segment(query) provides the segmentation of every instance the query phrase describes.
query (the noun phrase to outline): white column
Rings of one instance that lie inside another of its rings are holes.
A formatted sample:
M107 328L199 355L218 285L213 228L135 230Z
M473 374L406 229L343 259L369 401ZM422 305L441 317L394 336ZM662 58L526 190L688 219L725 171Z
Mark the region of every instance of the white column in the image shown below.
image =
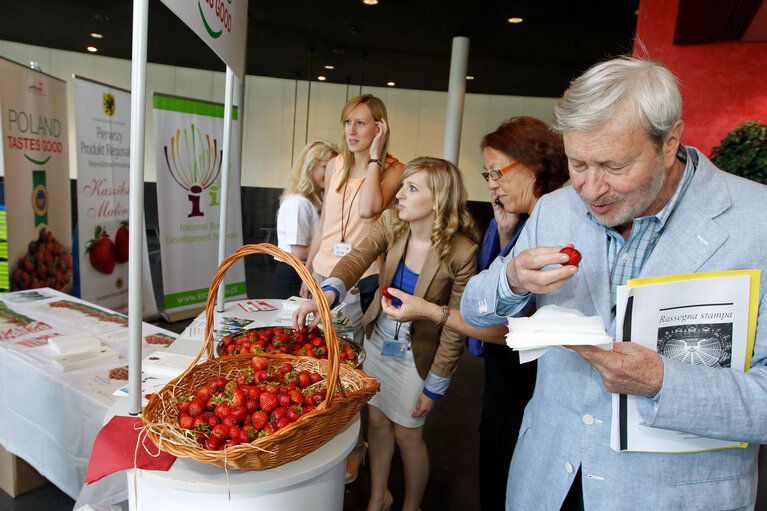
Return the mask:
M443 158L457 165L458 161L464 101L466 85L466 76L469 53L469 38L458 36L453 38L449 81L444 143L443 150Z
M128 311L129 343L129 412L133 416L141 413L142 387L141 389L142 374L141 370L142 352L141 348L143 312L142 298L144 229L143 205L144 201L144 162L145 140L146 88L147 37L148 15L148 0L134 0L133 9L131 96L131 125L129 222L130 230L128 292L129 296Z
M218 263L220 264L226 256L226 241L228 210L229 178L230 174L231 132L233 105L234 71L227 65L226 74L226 79L225 104L223 126L224 130L223 137L222 177L220 194L221 198L220 211L220 218L218 248ZM218 290L216 311L220 312L224 312L225 284L225 278L221 283Z

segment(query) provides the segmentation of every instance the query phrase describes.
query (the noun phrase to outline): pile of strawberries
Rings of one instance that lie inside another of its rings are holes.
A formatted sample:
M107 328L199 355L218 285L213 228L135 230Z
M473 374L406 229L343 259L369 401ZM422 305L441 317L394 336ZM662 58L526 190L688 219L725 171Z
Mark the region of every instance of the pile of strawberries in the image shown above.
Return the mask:
M217 347L218 356L233 355L243 353L279 353L296 356L307 356L319 359L328 359L328 350L322 331L315 327L311 330L305 329L279 328L252 329L235 337L230 335L223 336ZM358 365L358 354L349 343L339 340L340 363L349 365L354 368Z
M195 433L197 442L206 450L218 450L250 442L271 434L298 420L304 415L310 412L326 398L326 391L322 376L318 373L305 370L297 371L291 363L284 363L275 369L269 367L269 361L266 357L254 356L250 366L238 372L233 380L220 376L212 377L193 394L180 399L177 405L179 427Z
M37 239L32 241L28 245L28 252L18 260L16 267L10 274L10 291L48 287L58 290L62 290L68 287L72 281L72 270L73 266L71 253L66 253L65 247L49 232L44 228L39 231Z

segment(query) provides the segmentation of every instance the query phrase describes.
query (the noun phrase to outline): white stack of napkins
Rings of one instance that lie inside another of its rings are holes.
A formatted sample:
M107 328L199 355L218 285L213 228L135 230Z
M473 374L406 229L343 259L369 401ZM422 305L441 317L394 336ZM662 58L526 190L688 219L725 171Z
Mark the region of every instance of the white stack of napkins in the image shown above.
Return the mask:
M606 350L612 350L613 338L607 334L600 316L585 316L579 310L565 308L554 305L546 305L538 309L531 317L508 317L509 332L506 338L506 342L509 347L519 352L520 362L523 363L535 360L544 354L549 348L573 345L587 345L596 346Z

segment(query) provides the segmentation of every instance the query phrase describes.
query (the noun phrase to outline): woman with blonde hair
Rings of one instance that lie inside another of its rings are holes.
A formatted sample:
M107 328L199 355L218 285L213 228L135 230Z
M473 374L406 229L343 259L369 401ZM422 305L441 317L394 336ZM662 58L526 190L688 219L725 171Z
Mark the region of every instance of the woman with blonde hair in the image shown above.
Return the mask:
M362 242L338 262L323 286L328 302L332 304L344 298L346 292L375 260L386 254L379 277L376 297L362 319L365 336L366 358L363 369L381 383L381 390L369 402L368 438L371 476L371 495L367 511L390 509L393 500L387 485L394 448L399 447L403 463L405 482L404 510L415 510L419 507L428 481L429 465L427 448L423 438L423 427L426 416L447 389L464 348L464 337L454 330L443 328L449 309L458 307L465 285L476 269L477 235L473 221L466 208L466 193L460 173L452 163L441 159L422 157L409 162L403 170L396 209L386 211ZM437 304L447 311L439 321L421 320L399 323L382 312L381 299L387 287L396 288ZM316 301L310 299L293 314L295 327L304 326L307 313L314 312L318 318Z
M338 150L334 144L323 140L314 140L306 145L289 175L283 192L280 198L280 206L277 217L277 236L279 248L296 256L304 262L307 258L312 238L319 222L325 181L326 166L329 160L338 154ZM302 282L299 276L292 267L279 259L275 258L274 286L275 296L280 299L286 299L299 294Z
M403 166L397 159L389 155L389 136L388 115L384 103L377 97L367 94L351 98L344 107L340 119L344 129L340 154L329 162L325 182L326 197L318 228L312 241L306 264L307 268L315 273L319 280L329 275L336 263L363 240L368 231L373 227L384 209L392 205L399 185ZM380 261L373 261L362 275L358 288L360 292L359 301L363 309L355 315L359 319L374 295ZM309 297L308 288L304 285L301 289L302 296ZM345 311L353 317L355 311Z

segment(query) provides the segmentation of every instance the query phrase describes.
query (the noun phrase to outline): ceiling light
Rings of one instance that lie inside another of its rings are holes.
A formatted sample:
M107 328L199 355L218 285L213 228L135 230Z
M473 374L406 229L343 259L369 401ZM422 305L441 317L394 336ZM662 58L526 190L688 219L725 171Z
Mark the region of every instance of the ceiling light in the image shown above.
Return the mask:
M332 65L326 65L323 67L327 70L333 70L334 68L334 66Z
M376 5L378 4L378 0L363 0L363 4L368 5Z
M473 80L475 77L472 75L467 75L466 78L466 80Z
M103 37L103 35L102 34L93 32L94 33L90 33L90 36L93 38L98 39L102 39Z
M325 81L326 79L326 77L322 75L321 75L316 78L320 81Z
M507 19L508 22L514 24L522 23L523 22L523 18L519 17L512 17Z
M88 46L87 49L88 51L93 53L97 52L97 48L93 46Z
M391 81L389 81L388 83L387 81L387 86L392 87L396 85L395 82Z

